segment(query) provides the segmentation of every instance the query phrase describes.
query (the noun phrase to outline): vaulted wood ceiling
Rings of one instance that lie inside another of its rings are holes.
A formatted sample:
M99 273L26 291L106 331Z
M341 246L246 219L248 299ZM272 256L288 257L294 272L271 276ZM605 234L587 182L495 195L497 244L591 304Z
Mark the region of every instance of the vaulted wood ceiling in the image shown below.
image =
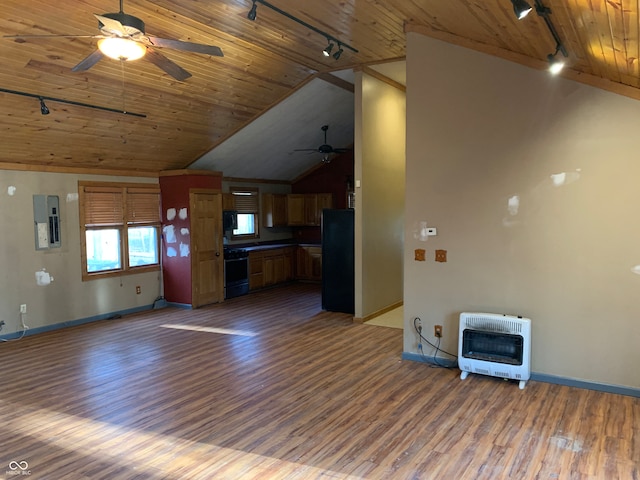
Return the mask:
M0 38L0 88L147 115L143 118L47 100L51 114L41 115L38 99L0 92L1 163L6 168L45 169L101 169L106 172L146 173L185 168L298 90L329 73L401 59L406 55L405 31L414 31L541 69L546 67L546 56L555 50L555 43L542 18L534 13L518 22L510 0L391 0L383 1L329 0L270 0L272 4L357 49L358 53L346 50L339 60L320 55L327 39L259 3L256 22L246 19L252 0L124 0L124 12L144 20L148 35L219 46L224 51L224 58L165 49L159 50L194 76L179 82L146 60L127 63L104 59L86 72L72 73L71 68L96 49L95 38ZM551 9L551 18L569 54L565 77L640 99L638 3L626 0L554 0L542 2ZM0 16L1 35L67 34L90 35L99 33L94 13L119 12L118 0L3 0ZM319 123L312 122L281 133L290 136L305 131L319 139ZM267 151L260 160L278 161L283 152Z

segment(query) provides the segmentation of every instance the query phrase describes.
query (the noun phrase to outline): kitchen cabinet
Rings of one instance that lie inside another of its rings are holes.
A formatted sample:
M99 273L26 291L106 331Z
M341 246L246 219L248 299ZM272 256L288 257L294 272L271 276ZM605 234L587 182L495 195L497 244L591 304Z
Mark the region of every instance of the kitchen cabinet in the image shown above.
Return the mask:
M322 277L322 250L321 246L311 245L301 245L297 247L296 260L296 276L299 280L314 281L321 281Z
M287 197L287 213L288 225L293 226L301 226L305 225L305 194L288 194Z
M222 196L222 210L234 210L236 209L235 204L235 196L230 193L224 193Z
M287 206L287 194L273 194L269 193L262 195L262 204L263 226L268 227L282 227L288 225Z
M249 289L252 290L263 288L264 284L263 263L263 259L262 252L249 252Z
M280 248L268 249L257 251L249 252L250 290L254 290L286 282L293 279L293 255L294 247L282 247Z
M333 208L333 194L329 193L321 193L317 195L316 208L316 225L322 225L322 215L323 209L329 209Z
M322 209L327 208L332 208L333 204L332 193L322 193L320 194L291 194L287 195L287 222L289 226L321 226L321 219Z

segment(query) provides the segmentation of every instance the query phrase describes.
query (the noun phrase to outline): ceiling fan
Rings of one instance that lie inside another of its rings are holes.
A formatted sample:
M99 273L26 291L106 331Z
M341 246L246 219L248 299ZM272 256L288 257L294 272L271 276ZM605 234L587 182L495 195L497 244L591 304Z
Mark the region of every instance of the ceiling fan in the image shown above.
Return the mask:
M145 23L139 18L123 13L123 0L120 0L120 11L116 13L105 13L101 15L93 14L98 20L99 35L13 35L4 37L17 39L30 38L55 37L78 38L98 38L98 49L92 53L71 69L75 72L85 71L92 67L105 56L122 61L130 61L138 59L144 56L152 63L177 80L182 81L192 76L190 73L153 48L154 47L167 48L216 56L223 56L223 52L219 47L157 37L145 34Z
M317 148L313 149L297 149L293 151L300 151L315 152L323 154L322 163L330 163L330 154L335 153L345 153L350 150L347 148L333 148L331 145L327 144L327 131L329 127L328 125L324 125L320 128L324 133L324 143Z

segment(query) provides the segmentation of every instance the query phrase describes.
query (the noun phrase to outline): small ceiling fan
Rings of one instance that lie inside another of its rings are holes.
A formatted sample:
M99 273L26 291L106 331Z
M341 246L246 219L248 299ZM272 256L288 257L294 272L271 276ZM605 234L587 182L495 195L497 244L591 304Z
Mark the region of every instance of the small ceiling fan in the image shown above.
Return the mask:
M293 151L298 151L315 152L323 154L322 163L330 163L330 154L335 153L345 153L350 150L347 148L333 148L331 145L327 144L327 131L329 127L328 125L324 125L320 128L324 133L324 143L317 148L313 149L297 149Z
M15 35L5 36L5 38L14 38L18 40L28 38L58 37L75 38L98 38L98 49L92 53L71 69L75 72L85 71L92 67L105 56L122 61L130 61L138 59L144 56L152 63L177 80L183 81L192 76L190 73L153 48L154 47L167 48L216 56L223 56L223 52L219 47L157 37L145 34L145 23L139 18L123 13L123 0L120 0L120 11L116 13L105 13L101 15L94 14L98 21L99 35Z

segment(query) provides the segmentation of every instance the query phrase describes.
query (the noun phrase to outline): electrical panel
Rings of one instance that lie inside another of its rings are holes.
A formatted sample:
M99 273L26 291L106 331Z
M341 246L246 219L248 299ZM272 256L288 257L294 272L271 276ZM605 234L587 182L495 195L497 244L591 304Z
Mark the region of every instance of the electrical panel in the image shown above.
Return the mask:
M36 250L42 250L59 247L61 246L60 215L59 197L52 195L33 195L34 222L35 246Z

